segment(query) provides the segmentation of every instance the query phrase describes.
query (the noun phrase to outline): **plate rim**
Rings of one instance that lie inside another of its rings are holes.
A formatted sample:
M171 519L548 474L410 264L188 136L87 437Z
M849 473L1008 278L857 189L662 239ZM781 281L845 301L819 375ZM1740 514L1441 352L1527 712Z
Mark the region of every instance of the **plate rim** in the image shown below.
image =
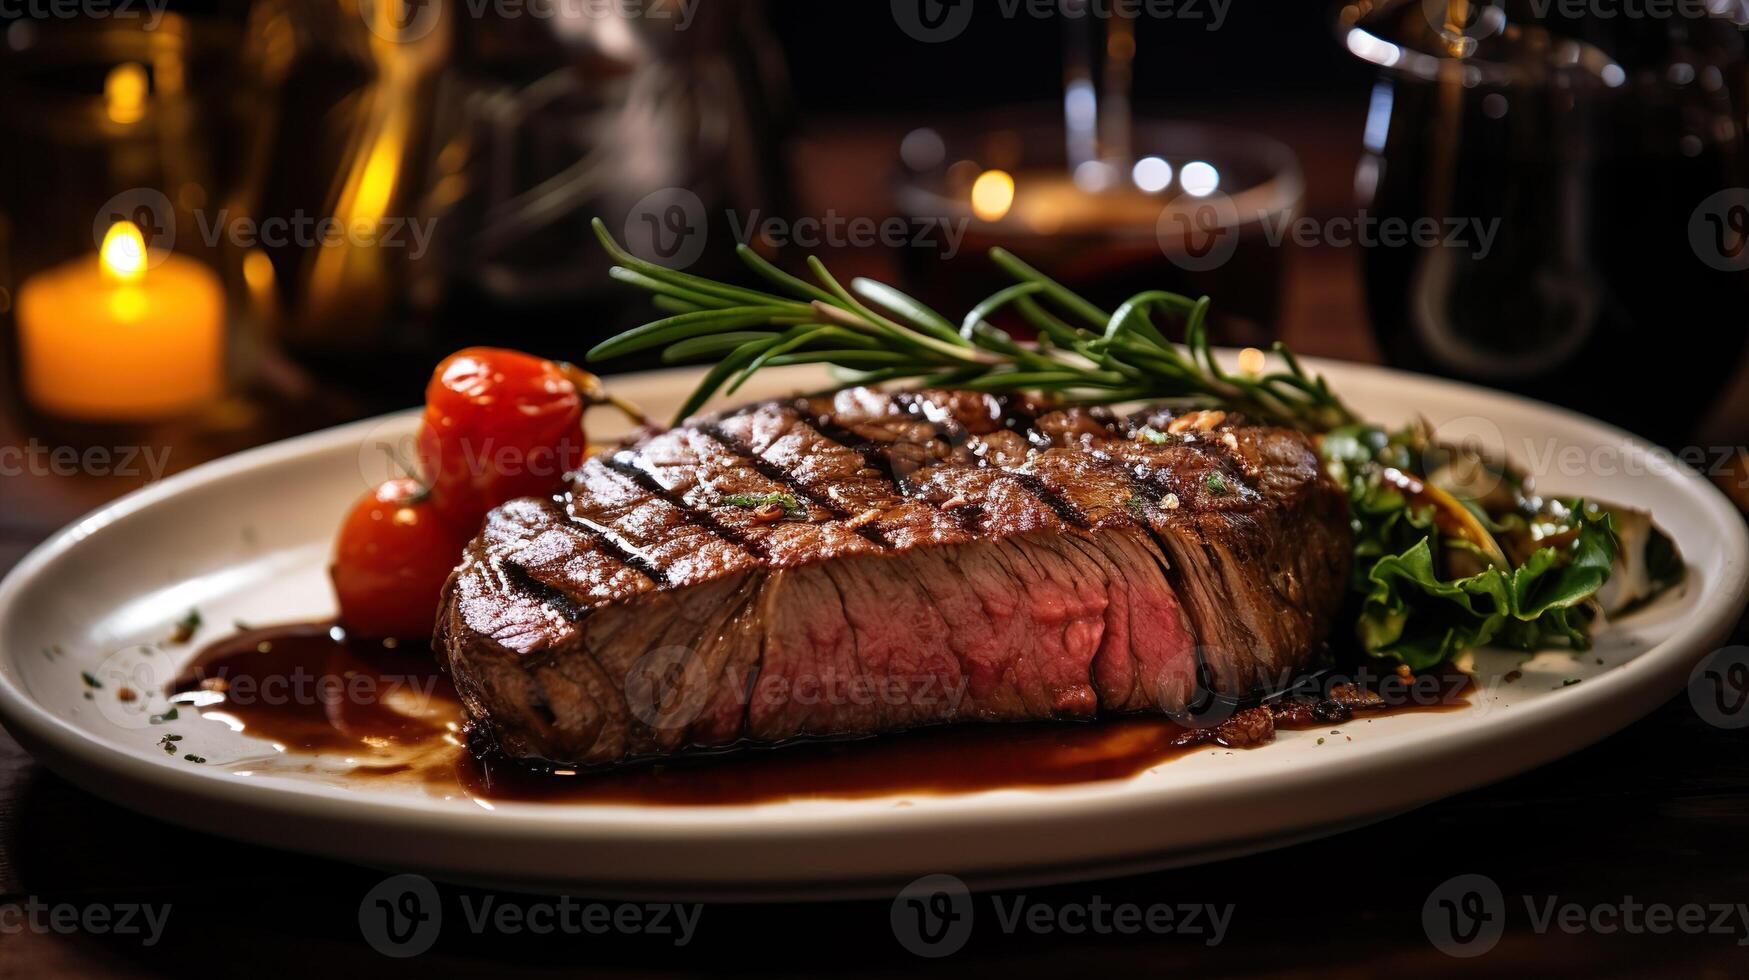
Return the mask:
M490 825L469 809L424 807L418 801L357 795L345 800L317 788L235 780L118 750L59 716L24 690L11 656L0 650L0 722L50 768L102 797L113 799L147 789L168 790L185 801L207 801L251 812L387 831L416 830L475 840L509 834L530 842L633 841L656 844L694 839L708 825L713 839L733 843L797 834L816 842L912 834L921 826L941 831L998 825L1016 828L1075 818L1092 806L1113 817L1170 808L1193 809L1213 798L1242 805L1244 794L1294 792L1327 780L1323 767L1308 766L1272 777L1267 787L1226 780L1138 788L1121 780L1030 793L1025 806L989 806L988 793L931 796L927 808L830 807L785 813L783 803L751 805L763 809L754 820L724 820L726 814L749 814L748 805L658 808L629 805L500 804ZM1722 490L1679 460L1663 478L1684 487L1720 532L1720 581L1702 584L1714 596L1662 641L1541 707L1529 720L1460 730L1431 744L1416 764L1436 763L1518 738L1517 728L1554 729L1579 714L1610 718L1608 732L1617 732L1674 694L1707 647L1727 637L1749 596L1749 529ZM9 617L21 591L60 557L99 533L187 490L347 443L375 427L409 420L416 410L406 410L310 433L210 461L112 501L78 518L27 554L0 583L0 618ZM1476 385L1370 365L1306 358L1316 370L1368 375L1377 380L1484 395L1588 428L1641 452L1659 452L1634 434L1574 411ZM1453 781L1437 798L1510 777L1607 736L1585 735L1545 740L1481 775ZM1381 741L1358 748L1351 764L1374 771L1402 765L1398 742ZM684 368L617 376L621 382L670 380L687 372ZM187 810L124 804L181 822Z

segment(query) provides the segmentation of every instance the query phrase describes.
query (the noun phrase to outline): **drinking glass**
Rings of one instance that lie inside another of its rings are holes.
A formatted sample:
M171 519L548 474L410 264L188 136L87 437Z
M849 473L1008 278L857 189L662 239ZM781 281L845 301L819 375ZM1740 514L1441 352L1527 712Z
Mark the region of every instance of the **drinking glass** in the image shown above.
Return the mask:
M1688 435L1736 369L1745 340L1741 312L1749 283L1749 191L1745 191L1743 33L1720 15L1604 20L1557 17L1556 6L1525 1L1489 4L1385 0L1348 4L1338 13L1338 31L1352 53L1379 66L1356 184L1361 206L1380 221L1420 222L1441 232L1439 242L1367 248L1364 265L1372 327L1389 362L1556 401L1669 443Z

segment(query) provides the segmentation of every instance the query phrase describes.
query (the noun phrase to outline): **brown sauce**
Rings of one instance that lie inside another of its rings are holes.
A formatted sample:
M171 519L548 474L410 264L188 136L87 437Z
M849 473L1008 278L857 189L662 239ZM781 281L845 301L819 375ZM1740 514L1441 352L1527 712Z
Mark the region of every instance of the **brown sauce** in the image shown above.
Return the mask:
M1340 728L1357 712L1457 709L1467 703L1467 678L1444 680L1434 696L1395 699L1347 688L1239 713L1220 727L1191 729L1159 717L1129 717L1098 722L960 726L846 741L819 741L714 754L598 772L538 771L490 754L478 759L463 746L465 712L422 642L392 645L352 640L331 624L303 624L241 632L204 649L172 687L173 698L295 752L342 755L352 761L351 774L359 779L416 781L435 792L485 800L666 805L725 805L809 798L860 798L905 794L936 795L1126 779L1186 753L1263 745L1280 729Z

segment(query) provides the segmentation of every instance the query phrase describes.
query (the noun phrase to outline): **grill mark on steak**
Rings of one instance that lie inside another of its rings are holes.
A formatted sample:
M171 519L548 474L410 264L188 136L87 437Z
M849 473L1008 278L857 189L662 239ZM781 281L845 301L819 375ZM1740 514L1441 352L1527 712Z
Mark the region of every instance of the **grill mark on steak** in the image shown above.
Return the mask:
M569 507L559 507L554 510L568 523L584 532L605 551L623 564L636 570L654 582L667 586L675 584L671 579L667 570L660 567L613 530L589 519L573 513Z
M827 495L814 491L793 473L773 464L752 450L752 448L724 431L720 422L713 421L701 425L700 429L712 439L742 459L761 476L786 487L794 494L826 510L834 519L847 521L856 516L840 506ZM894 545L875 524L859 524L854 527L855 533L884 549L890 550ZM754 405L737 412L735 417L743 417L760 406Z
M525 567L513 558L498 559L497 567L514 586L526 591L542 606L555 612L574 628L580 628L590 612L564 591L539 580ZM528 669L536 669L555 656L555 649L549 647L530 654L523 662Z
M763 544L724 524L707 511L691 506L684 498L665 487L647 470L640 465L641 455L633 451L626 450L600 457L604 464L632 480L643 490L661 499L678 511L687 522L714 535L720 539L743 549L763 561L770 559L770 554Z
M944 514L929 501L904 494L885 468L872 465L864 455L823 431L817 421L786 403L771 403L764 410L725 425L725 430L744 441L751 450L777 465L792 468L797 481L826 496L856 515L851 524L876 526L895 550L904 550L919 544L942 544L970 540L957 521ZM862 417L862 413L850 410L846 419Z
M573 491L566 502L573 517L612 534L619 546L641 556L651 567L662 569L664 579L669 586L683 586L710 579L724 572L759 566L760 560L750 552L700 526L686 512L691 508L676 506L661 495L651 493L636 480L613 467L604 457L589 459L574 477Z
M1017 487L1064 524L1087 523L1085 514L1042 482L1017 469L1026 459L998 449L988 440L993 436L1018 438L1027 456L1051 440L1025 420L1033 417L1022 407L1005 410L996 396L935 392L892 394L855 390L827 398L804 399L796 406L827 438L853 449L875 464L882 464L907 495L928 502L970 536L978 534L989 517L987 499L993 493L1012 502L1014 497L992 481L1003 481ZM828 412L840 413L841 421L823 417ZM1020 407L1021 400L1013 397L1009 402Z
M805 400L798 400L789 406L797 422L825 441L849 452L885 484L858 487L858 491L875 497L884 496L889 487L899 502L895 507L879 507L887 524L882 530L889 539L904 540L918 533L938 541L946 533L956 532L967 539L976 525L968 526L963 515L943 511L937 502L920 495L915 484L894 458L893 443L883 443L863 437L826 416L811 411Z
M913 497L915 489L904 474L900 473L882 444L860 437L850 430L838 425L828 417L819 416L810 409L805 400L798 400L791 405L800 421L822 437L856 453L868 467L884 477L900 497Z
M1035 474L1020 472L1011 469L1007 471L1024 487L1053 511L1061 520L1075 528L1086 529L1091 526L1089 519L1077 506L1059 495Z

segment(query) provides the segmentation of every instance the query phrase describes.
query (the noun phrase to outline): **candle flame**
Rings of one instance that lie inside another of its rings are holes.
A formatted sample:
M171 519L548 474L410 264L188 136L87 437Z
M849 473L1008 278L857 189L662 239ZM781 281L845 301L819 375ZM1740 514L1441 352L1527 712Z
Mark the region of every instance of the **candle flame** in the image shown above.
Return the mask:
M1244 374L1254 377L1261 375L1267 365L1266 354L1261 350L1254 347L1247 347L1240 352L1238 360L1239 368Z
M139 121L144 115L149 86L148 77L144 67L136 63L126 63L116 67L109 72L105 80L104 93L107 114L112 121L119 124L129 124Z
M1012 207L1015 195L1015 184L1011 175L1001 170L989 170L979 175L973 184L971 192L972 209L978 218L988 221L997 221L1004 217Z
M136 282L144 275L147 263L147 253L144 239L138 228L130 221L122 220L114 223L106 233L100 249L100 263L106 279L122 283Z

